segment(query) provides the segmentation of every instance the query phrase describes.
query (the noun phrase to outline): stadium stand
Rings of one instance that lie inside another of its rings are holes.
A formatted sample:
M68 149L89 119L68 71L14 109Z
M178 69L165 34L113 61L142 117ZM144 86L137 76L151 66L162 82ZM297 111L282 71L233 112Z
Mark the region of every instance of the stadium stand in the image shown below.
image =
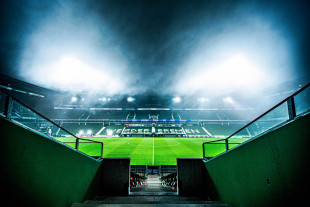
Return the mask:
M169 124L171 125L163 124L157 124L155 128L155 134L158 136L170 137L177 136L186 136L186 135L183 129L181 124Z
M220 120L217 114L218 114L218 110L203 110L205 111L199 110L182 110L178 111L178 113L184 121L185 120Z
M180 136L182 137L186 135L183 128L182 129L181 124L160 124L140 123L125 123L124 126L125 126L120 135L121 136L129 137L130 136L137 136L141 137L146 136L157 136L161 137L166 136L164 137L173 136Z
M168 119L172 119L172 112L167 110L160 110L156 112L158 113L157 114L160 116L158 118L162 120Z
M174 120L181 120L181 118L178 112L173 112L173 116L172 114Z
M126 119L128 120L132 120L136 118L136 116L135 111L130 111L127 116Z
M66 129L72 133L79 136L94 136L103 126L103 124L101 123L63 123L62 126L65 130Z
M228 119L231 120L251 120L251 117L253 117L253 112L250 110L246 110L246 113L245 111L237 110L225 110L224 112Z
M152 127L147 127L141 126L137 127L133 126L128 126L127 128L126 126L122 133L124 135L139 136L150 135L152 132Z
M91 119L116 119L114 120L121 119L126 119L126 116L127 118L129 112L128 111L116 110L93 110L91 115L90 118Z
M104 136L108 136L108 131L110 127L113 132L113 136L129 136L134 133L138 136L153 136L151 130L150 126L139 128L134 127L123 130L124 124L150 124L153 122L157 124L154 136L163 136L164 134L179 135L190 137L224 137L228 136L235 131L241 128L247 121L242 118L238 110L173 110L157 110L153 109L147 110L137 110L139 109L129 110L125 109L83 110L73 109L75 110L62 110L54 120L60 124L65 123L64 127L74 131L71 131L76 134L81 130L90 130L74 125L78 124L82 125L89 122L96 123L99 125L106 122L123 125L120 128L111 126L107 127L105 123L106 130L102 126L91 129L93 135ZM263 131L264 125L262 124L256 127L249 128L238 135L246 137L257 131ZM183 124L183 129L173 126L168 126L175 123ZM275 115L269 119L277 119L282 117ZM159 125L164 123L169 124L163 127ZM72 125L68 122L77 123Z
M42 129L39 123L35 122L36 121L26 120L25 122L25 119L21 119L15 118L15 122L16 121L24 125L25 126L37 131L42 131Z
M56 112L53 117L55 119L78 119L82 118L85 114L90 115L90 112L87 110L74 109L72 110L59 110L57 114Z
M111 124L107 126L105 126L105 128L97 135L102 136L120 136L122 131L123 131L124 127L124 124L119 123L117 124Z
M174 127L168 126L170 127L165 126L165 127L158 126L157 128L157 126L155 127L156 131L154 131L158 134L165 133L163 134L167 134L172 133L170 134L177 133L183 133L183 131L182 127L172 126Z
M184 126L183 128L188 137L208 137L211 135L207 134L207 132L200 126L192 126L186 125L188 126Z
M244 126L245 125L239 124L205 124L204 127L207 131L211 133L213 137L226 137L230 135ZM238 134L241 136L243 136L248 137L249 135L247 131L244 131L243 134Z
M139 120L144 119L149 119L149 117L151 113L152 112L147 110L145 111L141 111L143 110L139 111L138 110L135 112L136 116L135 119Z

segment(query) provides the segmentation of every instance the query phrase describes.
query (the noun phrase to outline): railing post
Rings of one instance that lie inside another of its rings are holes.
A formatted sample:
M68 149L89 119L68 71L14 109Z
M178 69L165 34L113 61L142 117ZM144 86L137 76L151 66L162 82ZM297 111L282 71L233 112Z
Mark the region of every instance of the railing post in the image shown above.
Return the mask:
M11 101L12 99L10 95L7 95L5 102L4 113L5 116L7 116L5 117L9 119L11 116L11 112L12 106Z
M101 143L101 156L99 157L103 158L103 143Z
M292 96L288 98L287 101L288 108L289 120L291 120L295 118L296 116L296 110L295 106L294 97Z
M203 154L203 158L205 158L205 150L204 143L202 144Z
M228 139L225 139L225 143L226 151L228 151L229 150Z
M76 141L76 145L75 149L78 150L79 144L79 138L77 138Z

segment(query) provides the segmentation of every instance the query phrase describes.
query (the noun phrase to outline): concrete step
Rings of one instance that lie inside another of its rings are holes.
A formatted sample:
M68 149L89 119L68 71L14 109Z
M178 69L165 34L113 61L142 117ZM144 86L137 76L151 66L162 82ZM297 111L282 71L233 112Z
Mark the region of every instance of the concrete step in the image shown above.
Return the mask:
M136 201L155 201L159 202L168 201L207 201L208 199L209 198L201 197L191 197L173 196L98 196L94 198L94 200L101 201L113 201L117 202L126 201L126 202L131 201L135 202Z
M131 201L125 202L127 201L117 202L101 201L97 201L90 200L86 201L82 204L219 204L219 202L209 201L137 201L133 202Z
M70 207L228 207L228 205L224 204L74 204Z
M81 204L73 204L72 207L103 207L110 206L117 207L115 206L124 207L142 206L151 207L174 207L172 206L179 207L198 207L202 206L207 207L228 207L228 205L219 203L218 201L209 201L202 197L191 197L169 196L126 196L122 197L97 197L93 200L88 200Z

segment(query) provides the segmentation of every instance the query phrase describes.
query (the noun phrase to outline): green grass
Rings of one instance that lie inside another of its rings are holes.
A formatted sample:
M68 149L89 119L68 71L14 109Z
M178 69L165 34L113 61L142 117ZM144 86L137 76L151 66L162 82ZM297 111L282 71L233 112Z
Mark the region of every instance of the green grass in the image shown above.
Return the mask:
M157 137L153 138L143 137L138 137L122 138L124 137L110 138L87 138L93 140L98 141L103 143L103 157L123 157L121 158L130 157L131 159L131 165L176 165L176 158L202 158L202 143L207 141L218 140L213 138L163 138ZM100 144L87 142L88 141L81 141L79 145L79 150L91 156L100 156ZM226 150L222 140L221 143L206 145L205 148L206 157L212 157ZM75 148L75 139L76 138L55 138L60 141L65 142L74 142L74 143L65 143ZM235 143L241 143L247 139L234 138L230 140ZM235 144L231 144L230 148L237 145Z

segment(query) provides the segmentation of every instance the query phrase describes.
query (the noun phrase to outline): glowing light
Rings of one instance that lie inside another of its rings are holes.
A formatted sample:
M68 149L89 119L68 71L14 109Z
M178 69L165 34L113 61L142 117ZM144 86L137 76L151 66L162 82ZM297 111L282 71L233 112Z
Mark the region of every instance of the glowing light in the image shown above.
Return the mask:
M74 96L74 97L71 98L72 103L73 102L75 102L79 99L78 98Z
M96 69L76 58L67 56L61 59L53 64L49 70L50 74L47 76L47 80L53 81L65 89L90 89L95 90L103 86L110 78L101 70Z
M181 98L179 97L175 97L174 99L173 97L173 102L177 103L181 102Z
M111 130L107 130L107 134L108 136L112 136L113 135L113 131Z
M203 67L196 71L196 74L188 76L185 85L183 80L178 88L183 91L206 91L210 92L210 91L219 93L224 91L226 92L240 90L255 90L264 80L264 75L258 65L245 55L237 54L239 55L234 55L222 60L217 61L214 63L207 64L204 66L201 64ZM200 101L202 100L200 97Z
M251 63L248 59L243 56L239 55L237 55L228 59L222 63L217 66L216 66L206 73L205 76L206 77L208 82L224 88L230 87L234 87L239 88L244 86L248 86L254 83L256 83L260 76L254 64Z
M231 97L227 97L222 100L226 103L230 103L230 104L234 103L233 99Z
M197 99L199 103L200 102L203 103L209 101L209 99L202 97Z
M135 99L132 97L128 97L127 100L129 102L133 102Z
M91 130L87 130L87 134L90 135L92 134L92 131Z
M79 135L80 135L84 134L84 131L82 130L80 130L78 134Z

